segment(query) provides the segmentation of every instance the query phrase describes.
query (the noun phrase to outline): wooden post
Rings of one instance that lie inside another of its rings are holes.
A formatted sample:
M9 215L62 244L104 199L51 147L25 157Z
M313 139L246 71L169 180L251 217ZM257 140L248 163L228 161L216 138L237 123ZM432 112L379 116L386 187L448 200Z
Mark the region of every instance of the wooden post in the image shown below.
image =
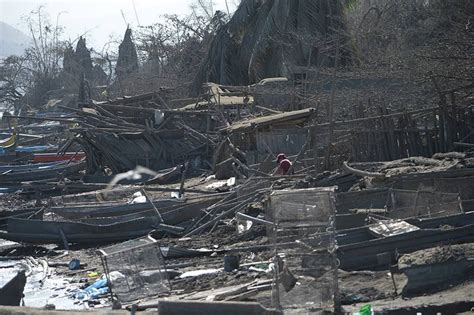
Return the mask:
M333 75L332 86L331 97L329 105L329 120L330 126L329 124L328 146L326 151L325 160L325 169L329 168L331 149L331 145L333 140L334 126L334 101L336 85L336 77L339 60L339 42L336 38L336 49Z
M185 162L184 167L184 169L182 173L180 185L179 194L179 198L182 198L184 195L184 183L186 178L186 174L189 166L189 162Z
M419 193L420 193L419 189L417 189L414 203L413 210L413 216L415 217L417 216L416 211L416 210L418 203Z
M154 203L151 198L150 199L148 195L145 190L146 189L142 189L142 192L146 199L151 205L155 211L160 221L160 223L165 223L161 214L158 209Z
M448 118L447 105L446 94L442 92L440 87L435 77L431 76L432 82L439 95L440 99L439 106L439 118L440 120L439 125L441 145L441 151L447 151L452 144L450 144L450 132L449 127L447 122Z
M318 174L319 167L318 148L318 141L316 136L317 128L316 126L315 126L310 129L311 130L310 134L313 142L313 157L315 174Z

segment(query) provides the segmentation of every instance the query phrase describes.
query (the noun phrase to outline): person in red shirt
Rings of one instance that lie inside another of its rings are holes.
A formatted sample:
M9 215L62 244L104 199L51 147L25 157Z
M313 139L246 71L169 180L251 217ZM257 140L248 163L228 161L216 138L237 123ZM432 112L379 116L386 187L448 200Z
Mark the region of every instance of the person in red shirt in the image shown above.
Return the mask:
M278 166L273 175L290 175L291 172L292 174L292 162L288 159L287 158L285 154L281 153L279 154L278 154L276 162L277 162Z

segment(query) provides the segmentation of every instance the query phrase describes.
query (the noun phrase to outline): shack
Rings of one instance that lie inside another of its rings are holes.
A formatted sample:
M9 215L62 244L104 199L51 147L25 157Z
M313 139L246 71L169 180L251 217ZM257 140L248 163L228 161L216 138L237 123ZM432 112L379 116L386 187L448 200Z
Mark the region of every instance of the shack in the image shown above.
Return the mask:
M266 116L245 119L234 123L230 126L221 130L224 135L227 135L233 144L240 149L246 152L247 161L251 164L258 163L265 160L270 153L273 156L280 152L284 152L289 155L299 154L298 153L307 141L308 134L304 126L308 124L312 119L315 112L315 108L309 108L305 109L279 113Z

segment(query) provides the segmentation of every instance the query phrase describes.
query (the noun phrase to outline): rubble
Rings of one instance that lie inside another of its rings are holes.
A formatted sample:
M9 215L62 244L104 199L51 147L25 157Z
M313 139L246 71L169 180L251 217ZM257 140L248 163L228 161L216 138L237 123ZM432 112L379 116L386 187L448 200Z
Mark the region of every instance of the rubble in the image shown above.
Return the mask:
M19 268L27 271L24 305L67 309L116 308L135 310L155 309L164 314L176 314L182 312L237 313L245 311L256 314L305 313L338 313L360 309L362 303L370 303L374 309L391 312L410 307L419 310L444 309L455 303L458 310L468 310L473 300L459 297L464 285L470 289L472 268L471 249L474 239L474 166L471 152L424 152L423 156L413 156L408 149L398 160L376 159L359 151L349 163L346 151L324 145L320 134L330 125L318 122L318 113L313 107L286 112L260 106L249 90L208 84L206 93L195 103L172 109L173 102L159 92L82 105L80 109L61 107L72 116L58 119L59 124L72 124L57 152L48 158L57 160L36 162L33 156L24 157L29 163L0 165L0 185L5 190L0 215L0 262L16 262L1 269L10 272ZM275 176L275 156L284 151L292 165L291 173ZM456 301L440 299L438 293L455 291ZM408 296L414 300L404 303L402 298ZM393 113L394 118L407 113ZM364 122L376 121L369 117Z
M398 268L407 275L408 280L407 284L403 287L402 296L411 296L422 293L440 291L447 287L461 283L467 279L471 279L470 273L474 265L472 244L464 244L462 245L452 245L436 247L431 248L404 255L399 259Z

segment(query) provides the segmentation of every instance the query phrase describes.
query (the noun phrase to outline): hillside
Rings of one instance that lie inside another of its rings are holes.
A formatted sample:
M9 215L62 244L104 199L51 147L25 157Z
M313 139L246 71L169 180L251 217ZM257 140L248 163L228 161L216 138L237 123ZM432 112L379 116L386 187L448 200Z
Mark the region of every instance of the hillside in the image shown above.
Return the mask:
M0 58L4 58L10 55L15 54L21 54L28 45L30 41L29 37L19 30L4 22L0 21Z

